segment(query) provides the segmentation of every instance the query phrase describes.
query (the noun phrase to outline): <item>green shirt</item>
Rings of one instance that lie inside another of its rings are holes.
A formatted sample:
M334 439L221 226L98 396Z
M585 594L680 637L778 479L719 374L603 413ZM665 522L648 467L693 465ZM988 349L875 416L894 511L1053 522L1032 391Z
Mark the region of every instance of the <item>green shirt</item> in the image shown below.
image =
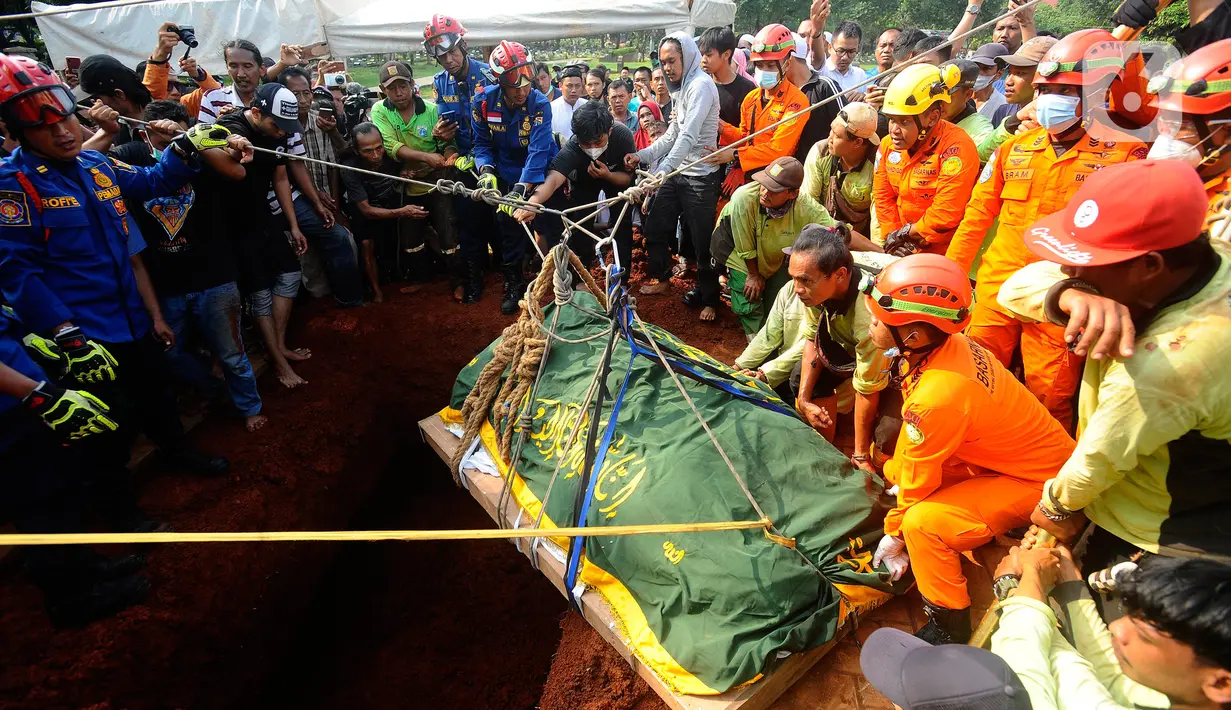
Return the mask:
M455 148L454 142L441 140L434 137L432 132L438 120L437 108L435 104L426 102L416 95L414 102L416 112L408 123L388 99L379 102L371 109L371 119L381 133L386 152L393 159L398 160L398 150L404 146L414 151L428 153L444 153L447 148ZM406 184L406 194L414 196L427 194L431 188L417 185ZM408 164L411 169L427 171L426 163L415 161Z
M974 112L955 124L960 128L972 139L976 146L981 166L986 163L995 150L1008 136L1007 132L998 132L989 119L978 112Z
M856 365L852 384L856 392L866 395L881 391L887 386L889 366L883 351L874 344L870 335L871 315L866 306L862 291L866 281L873 278L869 272L877 272L897 259L893 256L872 252L851 252L856 265L865 267L867 271L857 268L851 283L853 290L847 297L837 302L826 302L821 305L820 327L824 327L831 340L844 349L856 359Z
M836 224L827 211L811 197L801 192L787 215L778 219L771 219L759 202L760 184L754 181L737 189L718 218L729 217L734 249L726 264L733 269L747 274L746 259L757 258L759 274L767 279L780 269L785 260L782 249L791 245L805 225L812 223L828 226Z
M1220 261L1212 278L1196 293L1160 308L1136 335L1133 355L1128 358L1087 359L1079 396L1079 435L1073 455L1045 486L1044 501L1052 497L1067 510L1083 510L1093 523L1146 551L1231 556L1231 536L1226 534L1226 519L1231 506L1231 489L1225 484L1231 471L1231 380L1224 372L1227 352L1231 352L1231 245L1213 242ZM1065 277L1052 262L1037 262L1018 271L1003 284L997 300L1011 312L1029 320L1045 321L1044 304L1049 287Z
M850 223L855 231L867 237L872 206L872 195L874 172L874 161L866 160L854 170L843 172L839 160L829 152L828 140L815 143L809 151L804 164L804 178L800 193L809 195L826 209L832 216Z
M819 314L818 309L805 306L795 293L790 284L780 289L764 324L735 363L740 369L759 369L764 372L769 386L775 387L787 380L794 366L799 363L806 343L816 332Z

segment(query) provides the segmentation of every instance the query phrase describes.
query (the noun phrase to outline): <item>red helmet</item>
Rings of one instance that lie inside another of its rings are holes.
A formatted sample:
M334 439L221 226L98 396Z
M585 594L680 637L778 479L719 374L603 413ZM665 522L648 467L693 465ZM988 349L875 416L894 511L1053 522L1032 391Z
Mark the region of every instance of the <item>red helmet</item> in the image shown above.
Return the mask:
M446 15L435 14L423 31L425 52L430 56L438 57L446 53L459 43L466 32L464 26L457 20Z
M1039 63L1033 81L1033 85L1055 84L1081 86L1092 86L1108 83L1121 75L1125 67L1124 45L1105 29L1085 29L1070 33L1054 44Z
M503 87L517 87L529 83L533 83L533 72L531 56L527 49L520 43L502 40L491 53L489 63L491 72L496 75Z
M794 38L790 30L782 24L770 24L760 30L754 39L751 52L750 60L754 62L759 61L783 61L791 57L795 48Z
M959 333L969 322L973 296L970 282L965 272L953 261L941 255L921 253L908 256L894 262L881 271L869 289L867 304L870 311L878 320L888 325L901 326L919 322L930 323L949 335Z
M23 55L0 55L0 117L6 124L16 127L28 127L56 123L72 115L76 108L76 101L71 91L49 67Z
M1165 72L1156 75L1150 79L1147 89L1151 104L1163 109L1190 115L1208 116L1231 109L1231 38L1218 41L1201 48L1167 68Z

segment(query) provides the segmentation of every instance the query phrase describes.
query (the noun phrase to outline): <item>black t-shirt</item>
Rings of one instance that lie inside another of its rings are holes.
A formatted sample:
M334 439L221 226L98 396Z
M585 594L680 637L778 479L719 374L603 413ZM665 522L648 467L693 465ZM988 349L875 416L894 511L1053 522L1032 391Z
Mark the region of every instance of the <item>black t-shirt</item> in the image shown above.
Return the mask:
M244 165L246 172L244 180L220 183L222 194L231 204L231 212L254 227L259 225L263 230L269 221L270 210L268 198L276 168L287 163L285 158L255 151L253 159ZM267 136L252 126L247 120L243 111L235 111L219 118L216 123L225 127L235 134L244 136L256 147L286 152L288 142L293 136L278 139Z
M574 135L553 159L548 169L562 174L571 182L573 199L581 203L595 201L600 190L611 196L622 189L605 180L592 178L587 169L592 159L582 150ZM606 149L597 160L604 163L611 172L627 172L624 166L624 156L636 152L632 131L617 121L613 126Z
M372 206L388 209L395 209L401 206L401 182L388 177L378 177L349 170L341 170L341 177L349 203L357 208L359 203L366 201ZM379 166L375 167L357 155L346 156L341 162L348 166L382 173L391 176L400 176L402 165L384 153Z
M741 120L741 110L742 102L748 93L756 88L755 84L744 76L737 73L734 80L727 84L716 84L719 97L719 116L721 120L731 125L739 127Z
M817 142L828 138L831 125L846 102L843 97L811 111L800 137L794 156L802 163L813 145ZM810 105L829 98L841 90L832 81L814 72L812 79L801 88Z
M128 204L147 243L147 248L142 255L156 291L163 296L191 293L219 286L237 279L237 271L232 248L227 237L227 207L219 202L216 184L225 179L204 166L202 172L189 184L174 194L152 198L141 204ZM144 142L134 141L113 149L110 154L121 161L138 166L154 166L157 162Z
M1180 32L1176 38L1176 42L1183 52L1190 54L1209 44L1231 37L1231 4L1224 0L1202 21Z

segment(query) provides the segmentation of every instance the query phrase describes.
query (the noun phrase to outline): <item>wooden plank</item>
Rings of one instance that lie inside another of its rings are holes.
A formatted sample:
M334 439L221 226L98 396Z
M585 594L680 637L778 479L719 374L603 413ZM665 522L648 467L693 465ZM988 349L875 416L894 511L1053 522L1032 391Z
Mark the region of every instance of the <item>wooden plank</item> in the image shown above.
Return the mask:
M582 615L673 710L763 710L772 706L773 702L832 649L850 630L849 623L840 628L834 639L818 648L791 656L779 664L761 680L752 685L716 696L677 695L670 690L653 671L638 660L619 629L615 618L606 604L598 595L591 593L582 596ZM509 515L516 516L519 511L514 501L508 499L503 516L497 513L502 482L500 478L467 468L463 473L473 497L494 520L503 519L507 528L515 525ZM436 415L418 422L422 435L433 449L446 463L451 460L459 442ZM569 595L565 585L566 566L546 551L546 544L537 548L538 569L567 599ZM529 558L531 545L528 541L522 541L520 551ZM523 519L522 524L532 522Z

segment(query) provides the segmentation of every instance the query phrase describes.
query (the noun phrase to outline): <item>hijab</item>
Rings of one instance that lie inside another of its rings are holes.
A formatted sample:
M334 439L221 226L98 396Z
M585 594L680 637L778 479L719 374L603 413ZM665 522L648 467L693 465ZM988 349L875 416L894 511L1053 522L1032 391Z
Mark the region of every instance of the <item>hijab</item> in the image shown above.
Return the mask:
M637 112L638 118L638 126L634 136L635 146L637 150L641 150L649 146L652 142L648 132L641 126L640 117L640 110L647 107L652 113L656 121L663 121L661 108L658 103L652 100L647 100L641 102Z

